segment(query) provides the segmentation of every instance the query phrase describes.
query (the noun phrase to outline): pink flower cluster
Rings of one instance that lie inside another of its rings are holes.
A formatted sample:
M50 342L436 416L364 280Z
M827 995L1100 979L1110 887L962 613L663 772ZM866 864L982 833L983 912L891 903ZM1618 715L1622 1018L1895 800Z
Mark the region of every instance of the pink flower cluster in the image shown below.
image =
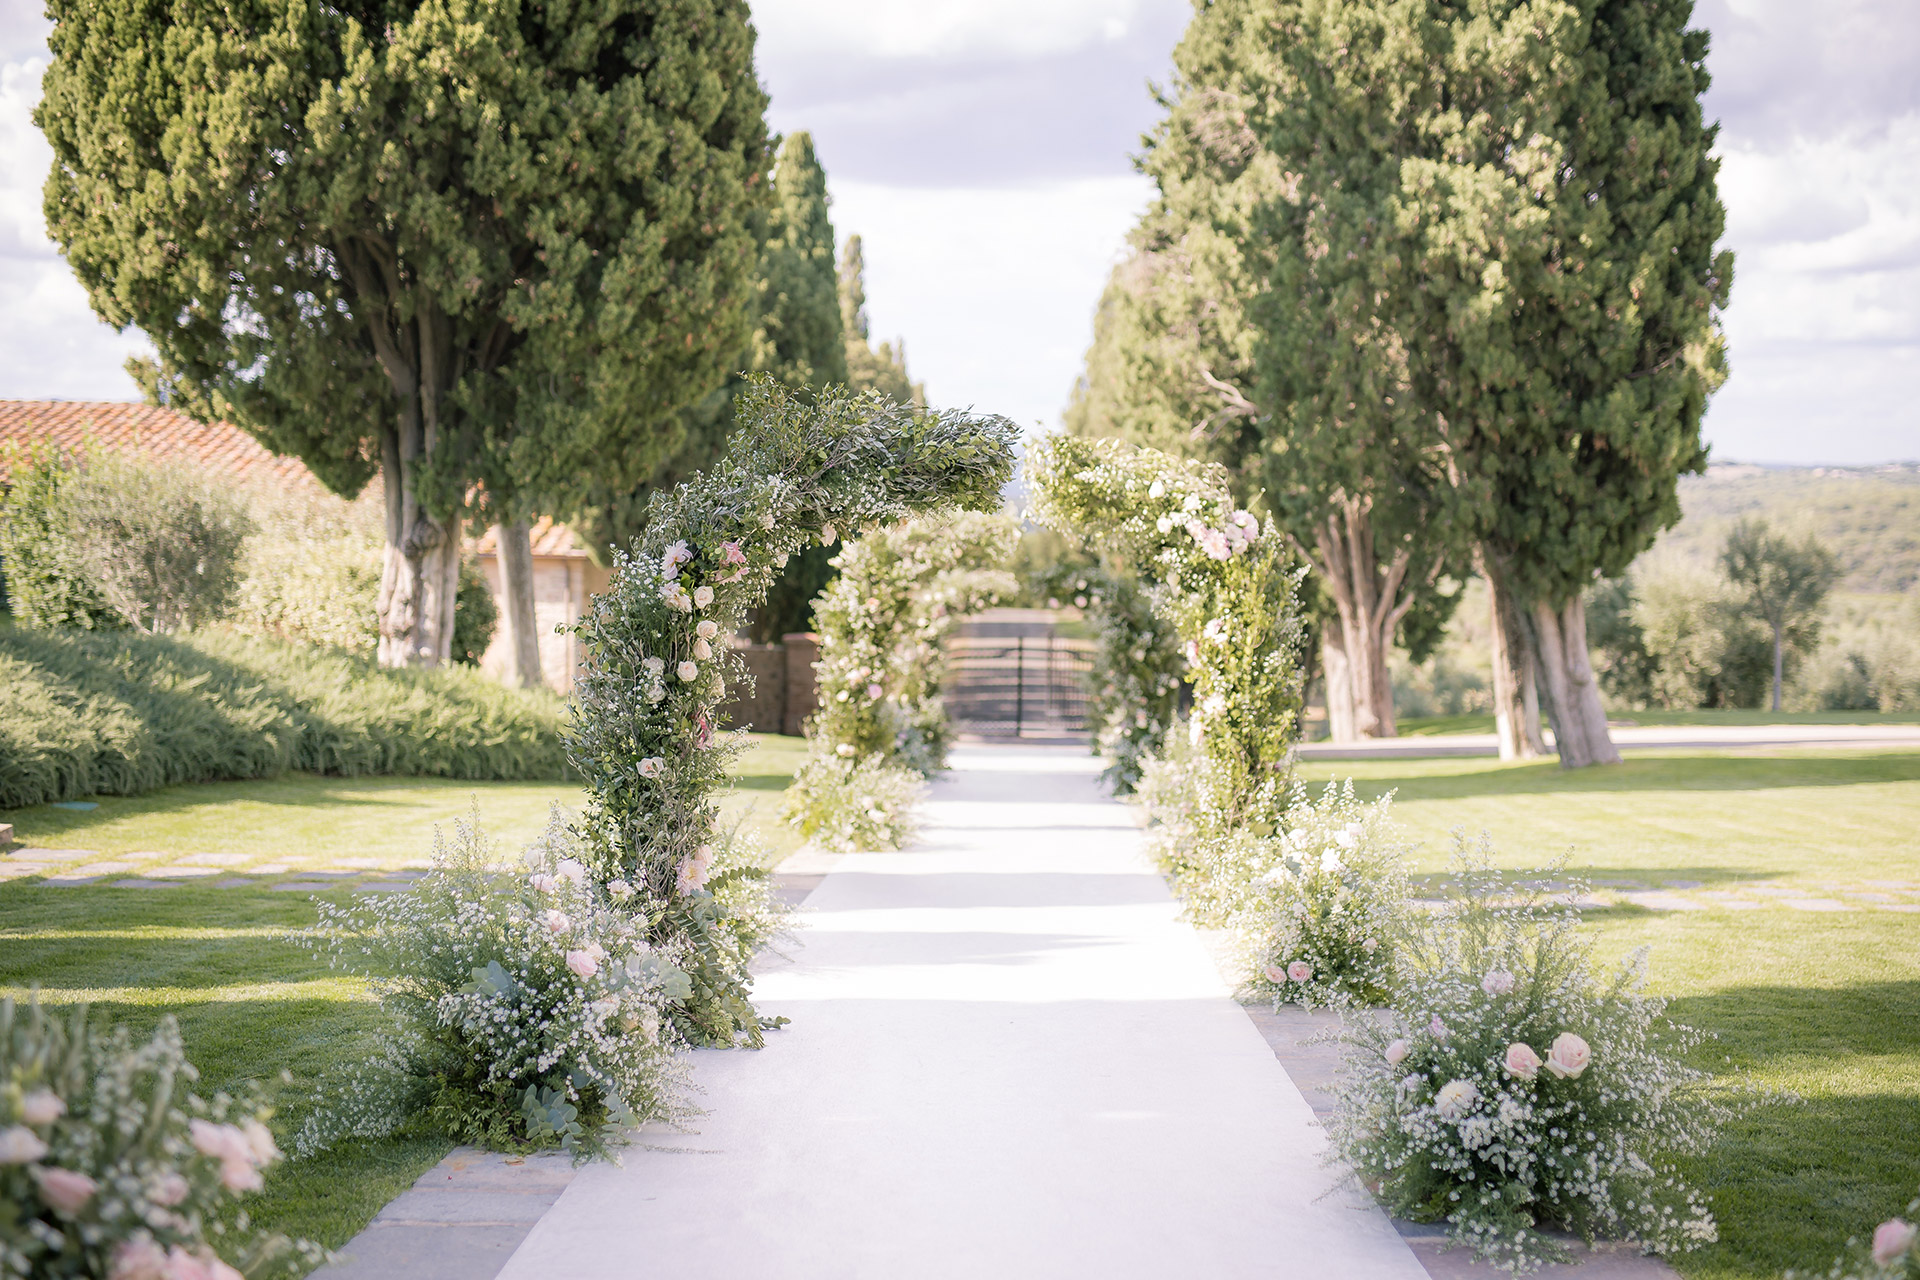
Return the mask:
M676 886L681 895L689 894L702 887L707 881L715 855L711 844L703 844L681 864L676 881Z
M246 1280L243 1274L223 1261L208 1248L192 1253L177 1244L166 1251L150 1237L143 1234L124 1241L115 1249L108 1274L109 1280Z
M1259 527L1258 520L1245 510L1237 510L1220 529L1211 528L1197 519L1189 520L1185 527L1189 534L1210 558L1221 561L1227 560L1249 548L1258 539Z
M259 1169L279 1159L280 1155L269 1130L256 1119L248 1119L240 1125L220 1124L196 1118L190 1121L189 1134L192 1144L201 1154L221 1160L221 1184L234 1193L257 1191L264 1185Z

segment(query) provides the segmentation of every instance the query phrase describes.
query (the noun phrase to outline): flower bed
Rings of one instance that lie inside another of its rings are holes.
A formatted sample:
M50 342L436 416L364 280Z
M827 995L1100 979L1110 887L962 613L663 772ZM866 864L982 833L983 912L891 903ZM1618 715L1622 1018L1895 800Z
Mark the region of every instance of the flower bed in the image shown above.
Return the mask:
M186 1059L174 1021L166 1018L148 1043L136 1045L122 1027L105 1034L91 1024L83 1005L58 1022L35 1003L23 1010L8 998L0 1001L0 1275L23 1277L112 1277L116 1280L248 1280L305 1273L325 1258L318 1247L252 1231L239 1201L263 1186L263 1170L280 1159L262 1104L219 1094L207 1099L192 1092L195 1070Z

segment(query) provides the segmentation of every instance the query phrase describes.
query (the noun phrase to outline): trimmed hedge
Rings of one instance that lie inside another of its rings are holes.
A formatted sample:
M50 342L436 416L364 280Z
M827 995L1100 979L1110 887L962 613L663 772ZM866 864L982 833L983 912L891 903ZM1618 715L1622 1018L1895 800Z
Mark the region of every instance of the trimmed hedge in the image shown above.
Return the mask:
M214 631L171 636L31 630L0 623L0 810L100 794L128 795L175 783L272 776L292 769L338 775L418 775L480 780L559 779L568 773L561 739L566 703L551 694L508 689L468 667L388 671L359 656Z

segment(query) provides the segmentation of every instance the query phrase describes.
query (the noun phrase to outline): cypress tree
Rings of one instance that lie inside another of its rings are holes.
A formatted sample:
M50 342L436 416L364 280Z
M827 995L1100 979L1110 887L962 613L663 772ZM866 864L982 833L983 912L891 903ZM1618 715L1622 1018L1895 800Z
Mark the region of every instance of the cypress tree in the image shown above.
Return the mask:
M893 402L926 405L925 385L912 382L907 372L903 339L872 346L864 282L864 248L860 235L849 236L838 267L838 299L843 331L849 384L857 391L874 390Z
M484 519L552 509L595 477L645 474L671 446L676 416L718 382L749 334L750 210L765 188L766 138L745 0L628 1L451 7L439 0L201 7L121 0L51 0L53 59L36 116L56 155L45 193L49 229L108 322L142 327L160 353L149 384L193 411L233 420L273 449L298 456L343 495L383 474L389 548L381 592L381 659L390 664L448 660L463 520L477 491Z

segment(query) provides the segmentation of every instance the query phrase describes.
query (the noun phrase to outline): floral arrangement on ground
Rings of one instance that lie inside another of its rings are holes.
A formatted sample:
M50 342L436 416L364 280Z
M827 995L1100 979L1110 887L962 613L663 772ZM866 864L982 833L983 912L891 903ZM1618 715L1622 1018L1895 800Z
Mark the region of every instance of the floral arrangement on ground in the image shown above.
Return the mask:
M644 928L615 908L636 891L620 880L602 888L579 859L568 817L556 810L545 836L526 851L518 869L502 867L474 821L456 824L453 840L437 840L432 868L409 893L366 896L346 906L319 901L320 920L300 937L334 967L365 978L390 1024L373 1058L336 1083L329 1101L309 1115L294 1145L302 1156L350 1137L370 1137L409 1129L442 1134L499 1151L558 1147L580 1158L608 1155L635 1124L690 1115L676 1052L685 1045L666 1008L691 994L682 945L657 950L646 941Z
M319 1246L253 1230L240 1200L263 1186L263 1171L281 1157L266 1122L272 1112L257 1098L202 1097L191 1088L198 1075L184 1055L177 1025L166 1017L147 1043L135 1043L125 1028L97 1029L82 1005L58 1020L34 1002L24 1008L0 999L0 1277L110 1277L114 1280L253 1280L302 1275L327 1259Z
M1703 1037L1667 1019L1664 1002L1644 994L1645 954L1635 954L1610 981L1596 977L1573 903L1584 887L1571 883L1558 891L1513 881L1493 869L1490 850L1461 844L1446 906L1408 928L1389 1019L1350 1021L1348 1071L1338 1090L1333 1152L1372 1186L1391 1213L1418 1221L1445 1221L1452 1239L1506 1271L1528 1271L1565 1255L1543 1229L1633 1241L1663 1253L1681 1252L1717 1238L1705 1198L1678 1173L1674 1157L1701 1153L1741 1105L1682 1059Z

